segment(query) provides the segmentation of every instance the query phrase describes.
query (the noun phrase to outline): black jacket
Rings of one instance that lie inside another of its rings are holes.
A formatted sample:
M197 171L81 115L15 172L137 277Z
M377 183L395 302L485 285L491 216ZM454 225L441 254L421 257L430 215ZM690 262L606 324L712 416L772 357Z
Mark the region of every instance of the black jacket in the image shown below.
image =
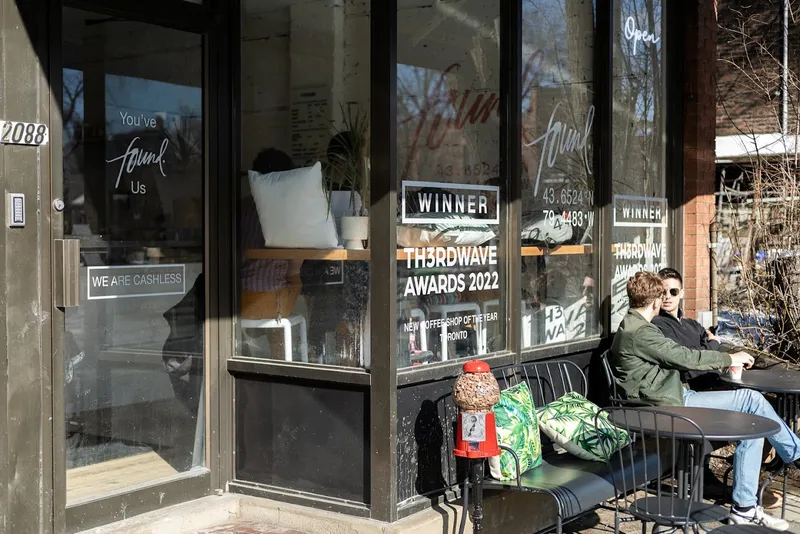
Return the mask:
M720 344L716 341L708 339L705 328L695 320L684 317L680 310L677 318L662 309L660 314L653 318L652 323L657 326L666 337L687 348L720 351ZM690 388L696 391L708 390L719 384L719 372L713 371L688 371L682 373L682 381L687 382Z

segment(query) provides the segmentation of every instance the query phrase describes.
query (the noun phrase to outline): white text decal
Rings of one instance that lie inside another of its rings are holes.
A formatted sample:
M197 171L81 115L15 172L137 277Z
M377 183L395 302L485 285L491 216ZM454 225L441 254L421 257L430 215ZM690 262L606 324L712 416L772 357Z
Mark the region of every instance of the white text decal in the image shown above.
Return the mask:
M580 132L577 127L569 127L565 124L554 119L561 104L560 101L554 108L551 114L546 132L529 143L524 144L527 148L542 142L542 149L534 189L534 195L538 194L538 189L540 182L542 169L546 158L548 168L553 168L557 161L559 156L571 152L580 152L587 172L592 173L588 152L588 139L591 134L595 109L594 105L590 105L586 117L584 131Z
M633 41L633 54L636 54L637 45L639 41L646 43L658 43L661 39L654 34L651 34L645 31L639 30L636 26L636 22L633 16L629 16L626 20L624 28L624 34L626 39Z
M123 155L106 161L107 163L111 163L122 160L114 188L118 188L123 173L129 174L138 168L145 165L158 164L162 176L166 177L163 168L163 157L169 145L169 140L165 138L162 142L159 154L138 148L134 146L139 137L135 137L130 143L126 151Z

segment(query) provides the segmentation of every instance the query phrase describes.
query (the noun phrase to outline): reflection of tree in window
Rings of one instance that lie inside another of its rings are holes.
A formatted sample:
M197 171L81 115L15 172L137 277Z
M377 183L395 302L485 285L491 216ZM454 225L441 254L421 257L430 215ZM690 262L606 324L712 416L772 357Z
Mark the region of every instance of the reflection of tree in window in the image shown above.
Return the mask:
M572 128L576 133L585 134L588 114L592 105L594 9L592 2L566 2L562 0L526 0L523 4L523 98L522 106L523 122L523 161L525 177L526 211L534 208L530 203L541 204L536 197L542 193L541 185L536 188L536 178L553 180L561 187L589 191L593 190L593 174L591 166L591 139L587 140L587 151L561 151L560 147L569 145L565 137L556 140L554 136L545 137L551 124L565 128ZM528 64L533 57L535 70L528 68ZM544 162L543 173L544 177L539 174L539 167ZM557 157L548 157L556 154L547 148L556 148Z
M592 1L578 2L567 0L522 0L522 103L522 246L555 249L565 246L591 244L594 240L594 126L594 59L595 5ZM586 312L596 307L596 295L585 296L586 273L594 273L592 249L586 248L567 255L524 256L521 270L522 298L526 311L522 323L524 347L567 341L596 334L596 316Z
M112 232L114 239L160 241L177 238L180 232L189 229L201 229L202 221L199 216L202 189L197 177L202 175L202 145L201 88L109 74L106 78L106 128L109 135L106 151L106 180L113 187ZM118 160L133 149L151 154L142 158L142 152L135 156L140 164L131 165L132 156ZM177 209L179 203L192 203L197 209ZM188 221L186 214L194 215Z
M614 3L615 36L614 53L614 129L614 194L662 196L663 184L664 131L665 127L665 86L663 82L663 39L653 44L627 38L625 30L626 21L631 17L636 29L660 36L662 32L662 11L660 2L652 0L622 0Z
M86 217L83 210L84 190L82 177L83 161L84 154L82 149L84 112L84 94L83 73L77 70L69 69L64 69L62 87L62 114L63 132L62 143L64 186L64 200L68 208L65 218L65 232L71 235L73 224L86 224Z

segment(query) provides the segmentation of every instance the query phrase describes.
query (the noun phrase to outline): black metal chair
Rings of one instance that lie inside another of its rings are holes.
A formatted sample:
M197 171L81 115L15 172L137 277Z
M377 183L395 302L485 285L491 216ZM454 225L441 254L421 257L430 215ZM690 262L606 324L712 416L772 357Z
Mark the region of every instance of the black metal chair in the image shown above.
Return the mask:
M606 350L601 354L600 359L607 382L610 395L609 401L612 406L620 407L629 406L651 406L651 404L643 401L622 398L618 391L609 359L610 350ZM722 483L724 488L722 501L727 503L728 491L728 480L733 468L733 464L732 456L725 456L710 454L705 455L706 463L711 459L718 459L724 461L729 464L724 474ZM721 444L708 442L707 447L710 452L721 446Z
M614 451L606 440L600 440L611 473L616 494L615 503L615 533L619 533L620 515L627 514L641 521L643 534L648 521L664 527L680 528L687 533L709 523L720 522L729 516L728 508L702 502L702 461L698 462L695 448L706 442L703 431L691 419L662 411L632 407L613 407L601 411L595 419L595 430L599 439L602 432L598 423L602 415L606 414L617 427L625 429L631 437L638 435L635 445L626 445ZM646 462L644 470L634 469L639 455L649 456L654 450L658 459L654 471ZM679 439L676 425L688 430L698 438L690 441ZM665 490L660 483L654 490L650 482L655 478L670 480L674 484Z
M605 350L600 356L600 360L607 382L608 390L610 395L609 400L611 406L650 406L651 404L644 401L624 398L618 393L616 381L614 378L612 369L609 362L608 357L610 350Z

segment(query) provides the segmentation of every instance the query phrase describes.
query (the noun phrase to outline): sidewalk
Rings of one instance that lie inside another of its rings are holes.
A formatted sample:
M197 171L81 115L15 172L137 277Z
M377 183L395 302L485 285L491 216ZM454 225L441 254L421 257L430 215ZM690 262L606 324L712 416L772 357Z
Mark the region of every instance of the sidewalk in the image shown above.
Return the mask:
M196 534L331 534L333 533L291 530L274 527L259 522L239 520L197 531ZM589 515L564 527L565 534L608 534L614 532L614 512L607 510L599 510L595 513ZM786 518L791 524L789 532L800 534L800 497L799 490L790 488L794 493L790 493L787 498ZM636 522L621 523L621 532L628 534L641 534L641 522ZM768 511L779 516L780 509ZM457 534L457 529L447 533L450 534ZM649 524L648 533L653 528ZM518 534L509 532L504 534Z
M614 533L614 512L606 510L598 510L596 514L592 514L564 528L564 533L599 534ZM790 522L789 533L800 534L800 494L798 488L789 488L790 493L787 497L786 520ZM641 534L641 523L637 521L620 524L620 531L626 534ZM766 511L775 516L780 516L780 508ZM649 525L647 531L651 531L653 525Z
M457 504L451 503L405 518L401 521L390 525L359 518L268 500L229 494L225 494L178 505L86 531L81 534L401 534L457 534L461 511ZM613 534L614 512L608 510L599 510L564 526L564 534ZM800 534L800 488L792 487L788 496L786 518L791 524L789 532ZM533 534L529 529L491 528L491 518L487 517L484 534ZM642 531L640 522L621 523L621 533L638 534ZM529 508L531 514L539 513L540 499L534 508ZM473 534L469 521L465 534ZM516 525L528 524L521 516ZM769 511L777 516L780 509ZM651 531L653 525L648 525L647 533ZM720 525L707 525L713 529ZM536 496L526 496L532 500Z
M195 534L308 534L300 531L273 527L252 521L237 521L213 527L207 528L199 531Z

